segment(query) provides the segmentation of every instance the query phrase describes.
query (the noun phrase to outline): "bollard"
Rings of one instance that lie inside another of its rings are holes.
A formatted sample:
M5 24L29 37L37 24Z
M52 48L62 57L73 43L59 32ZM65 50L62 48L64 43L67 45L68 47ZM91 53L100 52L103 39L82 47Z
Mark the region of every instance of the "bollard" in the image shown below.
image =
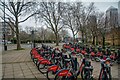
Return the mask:
M7 45L4 46L5 51L7 51Z

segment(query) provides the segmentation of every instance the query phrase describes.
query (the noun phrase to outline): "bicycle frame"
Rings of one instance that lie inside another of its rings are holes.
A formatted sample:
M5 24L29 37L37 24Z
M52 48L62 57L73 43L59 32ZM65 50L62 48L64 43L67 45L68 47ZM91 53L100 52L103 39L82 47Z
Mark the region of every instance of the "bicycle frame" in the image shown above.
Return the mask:
M99 80L105 79L106 80L111 80L111 69L109 65L108 67L108 64L104 62L102 63L101 64L101 68L99 78Z
M82 63L77 73L75 74L74 74L70 71L74 68L71 67L70 69L62 69L59 71L58 71L56 75L61 76L70 77L74 77L72 76L77 77L79 75L82 70L82 69L84 65L85 59L83 59Z

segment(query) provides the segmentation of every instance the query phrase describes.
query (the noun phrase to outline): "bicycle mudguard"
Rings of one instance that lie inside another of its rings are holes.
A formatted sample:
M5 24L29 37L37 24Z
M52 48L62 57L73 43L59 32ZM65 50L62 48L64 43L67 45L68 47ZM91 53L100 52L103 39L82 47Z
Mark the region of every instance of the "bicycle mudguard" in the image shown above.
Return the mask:
M80 50L81 49L76 49L76 53L77 51L79 54Z
M43 57L39 57L38 60L39 61L45 60L44 59Z
M32 52L36 51L36 48L34 48L30 51Z
M58 65L53 65L49 67L48 70L49 71L51 71L56 72L57 70L61 70L60 69Z
M93 58L95 55L95 54L96 53L92 52L90 53Z
M45 60L40 61L40 64L46 64L50 65L52 63L48 60L44 59Z
M76 50L74 48L70 48L71 52L72 51Z
M38 58L41 57L43 57L39 54L34 54L34 57Z
M81 54L85 55L86 53L87 52L83 50L82 49Z
M62 69L55 74L59 76L64 76L71 77L72 75L72 73L68 70L70 69Z
M39 53L35 50L32 50L31 53L33 54L37 54Z

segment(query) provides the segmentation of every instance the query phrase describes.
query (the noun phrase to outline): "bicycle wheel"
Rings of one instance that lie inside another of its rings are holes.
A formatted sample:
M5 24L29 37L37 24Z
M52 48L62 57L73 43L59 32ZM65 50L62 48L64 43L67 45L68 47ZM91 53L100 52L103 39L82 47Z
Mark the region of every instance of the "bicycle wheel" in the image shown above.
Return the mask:
M92 69L88 69L85 67L84 66L81 72L81 74L82 80L93 80L92 71Z
M32 49L30 52L31 60L32 58Z
M31 54L31 58L34 63L34 56L32 55Z
M86 80L84 79L88 76L85 74L85 67L83 67L81 72L81 76L82 80Z
M109 80L106 72L104 70L100 75L99 80Z
M84 74L82 69L81 74L81 76L82 80L84 80Z
M55 76L55 74L56 72L51 71L47 71L46 75L48 80L54 80Z
M45 74L43 73L47 73L48 65L49 64L40 64L39 62L38 66L38 70L42 73Z
M113 79L112 78L111 72L111 68L109 66L107 69L107 72L109 80Z
M70 70L69 72L69 69L62 69L57 72L54 80L74 80L73 74Z
M109 80L107 75L105 71L102 75L102 79L100 80Z
M90 80L94 80L93 75L91 78L90 76Z
M60 76L56 75L54 80L74 80L66 76Z
M84 80L93 80L93 77L91 76L89 71L88 71L86 72L85 73Z

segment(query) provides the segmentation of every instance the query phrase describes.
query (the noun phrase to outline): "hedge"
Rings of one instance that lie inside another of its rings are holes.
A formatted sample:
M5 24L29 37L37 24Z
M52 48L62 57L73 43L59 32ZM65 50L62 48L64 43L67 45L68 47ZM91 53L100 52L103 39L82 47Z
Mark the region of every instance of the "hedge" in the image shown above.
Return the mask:
M53 40L35 40L35 43L50 43L54 42L55 43L57 41ZM21 43L26 43L31 41L29 40L25 41L21 41Z

